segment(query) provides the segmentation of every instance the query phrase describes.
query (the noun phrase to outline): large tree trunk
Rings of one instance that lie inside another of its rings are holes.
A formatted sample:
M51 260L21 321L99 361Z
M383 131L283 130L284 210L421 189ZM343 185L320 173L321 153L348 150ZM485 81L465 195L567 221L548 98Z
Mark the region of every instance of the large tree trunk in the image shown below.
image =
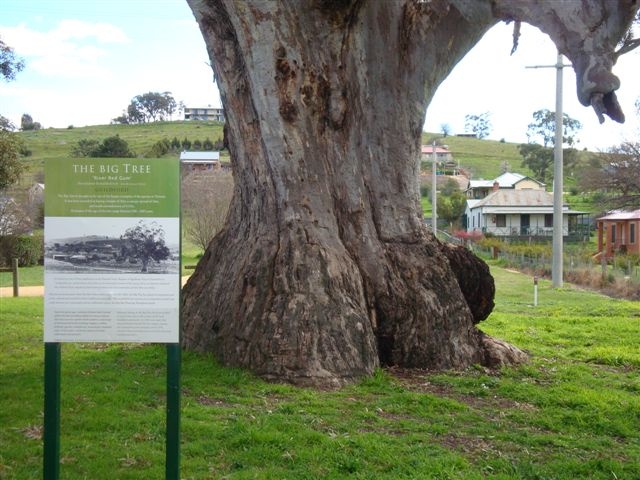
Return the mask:
M367 374L380 364L456 369L474 363L522 360L524 355L500 342L489 341L473 324L487 316L493 305L493 282L485 266L471 255L440 244L424 227L419 201L418 176L421 131L428 103L442 79L496 20L488 2L321 0L259 1L189 0L207 44L227 115L236 189L224 230L214 239L183 292L184 346L213 353L225 364L247 367L263 377L305 385L336 386ZM475 271L475 282L466 281L468 271ZM458 3L468 5L465 12L455 8Z

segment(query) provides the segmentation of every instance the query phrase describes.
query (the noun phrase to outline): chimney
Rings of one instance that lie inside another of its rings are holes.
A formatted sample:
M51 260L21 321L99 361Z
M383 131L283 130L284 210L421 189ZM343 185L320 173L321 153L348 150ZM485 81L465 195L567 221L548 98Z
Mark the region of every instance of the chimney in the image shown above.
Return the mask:
M499 182L495 181L494 182L492 188L492 192L495 192L499 190L500 186L499 187Z

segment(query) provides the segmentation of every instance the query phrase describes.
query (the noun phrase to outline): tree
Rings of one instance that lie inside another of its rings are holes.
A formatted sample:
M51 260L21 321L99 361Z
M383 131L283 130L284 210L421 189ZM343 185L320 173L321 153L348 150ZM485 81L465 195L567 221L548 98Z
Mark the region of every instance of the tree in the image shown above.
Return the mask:
M81 139L72 149L71 156L78 157L114 158L129 158L136 155L129 149L128 143L117 135L103 139L101 143L94 139Z
M225 225L212 241L183 291L184 347L213 353L224 364L250 368L262 377L305 385L339 386L371 373L378 365L431 368L461 368L475 363L489 365L521 361L523 353L484 334L474 326L489 314L493 305L493 282L485 264L467 250L440 244L422 222L416 176L426 109L437 87L487 30L500 20L527 21L548 33L577 69L579 97L588 106L593 95L606 97L607 115L620 119L621 112L613 94L620 82L610 73L612 51L638 8L631 0L585 0L589 8L575 8L574 2L452 1L397 1L317 0L251 3L222 0L188 0L203 34L227 115L228 141L236 185ZM589 34L589 42L578 42Z
M16 56L14 50L3 42L0 37L0 76L7 82L15 79L16 74L24 69L24 61Z
M177 104L170 92L149 92L134 97L127 109L127 114L117 118L118 123L144 123L165 120L173 114L177 108Z
M32 116L26 113L22 115L21 120L21 129L24 131L36 130L40 130L42 127L40 123L38 122L34 122Z
M10 132L15 130L15 125L7 118L1 115L0 116L0 130L4 131L8 131Z
M451 134L451 126L447 123L442 123L440 126L440 131L445 138Z
M126 255L142 261L142 272L147 272L149 261L153 260L157 262L170 258L170 249L165 245L164 234L164 230L153 221L149 226L143 221L139 221L137 225L126 230L121 239L126 241Z
M580 184L585 190L595 191L600 190L605 194L600 196L600 206L604 209L640 209L640 142L625 142L600 157L599 162L591 165L584 170L580 179Z
M0 191L4 190L18 181L24 169L23 165L20 161L20 151L23 145L19 137L15 134L0 128Z
M91 157L98 149L100 145L100 141L93 139L80 139L77 144L72 147L71 155L74 157Z
M471 114L465 115L465 130L475 134L477 138L482 139L486 138L490 134L491 130L491 123L489 117L491 112L485 112L480 114Z
M233 180L230 172L219 170L211 173L197 172L190 172L182 178L182 192L183 224L186 235L191 242L205 250L218 232L222 229L226 216L233 192Z
M11 132L16 129L11 121L0 114L0 192L4 190L18 181L24 169L23 165L20 161L20 151L24 149L24 145L18 136ZM5 44L0 37L0 76L7 82L15 79L15 75L24 68L24 62L16 57L13 49ZM6 202L2 207L3 212L14 207Z
M533 173L534 178L542 182L545 182L549 176L553 167L554 155L553 149L534 143L527 144L520 144L518 148L520 155L523 157L521 165L530 169Z
M457 224L458 221L464 213L466 205L466 197L460 189L459 183L452 178L449 178L441 190L438 198L437 211L439 217L452 224Z
M546 182L552 179L552 174L554 159L554 151L552 148L543 146L535 143L521 144L518 147L519 152L523 158L521 164L522 166L530 169L533 173L534 178L542 182ZM579 160L579 154L577 150L572 148L563 149L563 166L568 169L574 168Z
M542 139L544 147L555 145L555 112L552 112L547 109L542 109L533 113L534 121L528 125L527 136L529 140L538 138ZM582 127L581 122L572 118L567 114L563 112L563 145L566 144L570 146L574 145L576 141L575 136Z

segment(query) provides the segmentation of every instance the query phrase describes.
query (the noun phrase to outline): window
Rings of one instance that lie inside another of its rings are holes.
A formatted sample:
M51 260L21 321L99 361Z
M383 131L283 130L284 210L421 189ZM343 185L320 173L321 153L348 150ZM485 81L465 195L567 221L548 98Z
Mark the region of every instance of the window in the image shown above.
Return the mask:
M629 236L629 242L630 244L634 244L635 242L635 230L636 224L634 223L630 223Z
M506 215L504 214L497 214L496 217L496 227L506 227Z
M616 242L616 226L617 225L613 224L611 226L611 242L614 243Z
M548 228L552 228L553 226L553 214L545 214L544 217L544 227Z

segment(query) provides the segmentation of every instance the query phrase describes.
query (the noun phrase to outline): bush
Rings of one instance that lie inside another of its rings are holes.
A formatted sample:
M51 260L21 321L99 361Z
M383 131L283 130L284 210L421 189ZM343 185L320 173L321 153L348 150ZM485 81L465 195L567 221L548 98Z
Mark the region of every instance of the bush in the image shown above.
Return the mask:
M161 157L167 154L171 149L171 145L170 141L166 138L158 141L152 146L148 156L155 157Z
M99 141L92 139L80 139L77 143L72 149L71 155L74 157L87 157L92 156L91 154L98 149L99 145Z
M92 152L91 157L102 157L125 158L133 157L135 155L129 149L128 143L117 135L105 138L96 150Z
M117 135L105 138L102 142L92 139L81 139L73 148L71 154L75 157L88 157L111 158L130 158L136 156L129 149L128 143Z
M42 235L25 236L9 235L0 237L0 262L6 266L10 266L13 258L18 258L19 267L26 267L36 265L42 261L44 256L43 238Z

